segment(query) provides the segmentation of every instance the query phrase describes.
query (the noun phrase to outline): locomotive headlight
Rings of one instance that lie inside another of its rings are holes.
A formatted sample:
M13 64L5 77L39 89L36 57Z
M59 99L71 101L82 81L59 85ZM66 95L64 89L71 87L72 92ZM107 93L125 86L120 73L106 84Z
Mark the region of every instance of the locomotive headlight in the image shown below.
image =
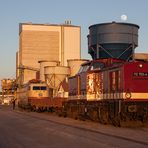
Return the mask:
M44 95L41 93L39 93L38 96L41 97Z
M131 98L131 94L132 93L129 92L125 93L125 97L126 99L130 99Z
M139 67L142 68L144 66L141 64L139 64Z

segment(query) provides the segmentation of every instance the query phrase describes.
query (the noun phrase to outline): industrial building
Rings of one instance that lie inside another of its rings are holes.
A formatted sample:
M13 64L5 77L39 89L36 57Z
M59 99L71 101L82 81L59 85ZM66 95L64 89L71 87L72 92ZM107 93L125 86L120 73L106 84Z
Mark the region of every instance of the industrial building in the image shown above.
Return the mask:
M134 56L135 59L138 60L143 60L148 61L148 54L146 53L135 53Z
M16 84L16 80L14 79L5 79L7 78L1 80L1 84L2 92L0 96L0 104L4 104L9 105L11 102L13 98L14 100L16 93L15 95L16 86L17 88Z
M19 49L16 56L16 75L17 79L19 82L19 84L23 84L27 82L29 81L27 80L33 79L39 76L39 73L40 65L42 61L51 63L53 62L58 63L58 66L67 66L67 60L72 59L80 59L80 47L80 42L81 30L80 26L76 26L72 25L70 21L66 21L65 24L42 24L24 23L20 23L19 30ZM46 65L49 66L51 65Z

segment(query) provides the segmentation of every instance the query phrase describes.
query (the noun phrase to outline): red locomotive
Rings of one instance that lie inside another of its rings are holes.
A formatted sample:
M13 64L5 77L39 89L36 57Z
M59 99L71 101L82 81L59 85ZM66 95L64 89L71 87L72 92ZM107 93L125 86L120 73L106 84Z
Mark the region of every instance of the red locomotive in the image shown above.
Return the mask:
M87 118L98 121L102 123L111 123L118 126L132 122L137 123L137 122L144 123L148 120L148 86L147 88L148 80L148 63L143 61L136 61L134 58L134 50L138 45L138 32L139 26L135 24L123 23L119 23L113 22L111 23L96 24L89 27L88 44L88 51L91 56L93 60L87 63L83 64L79 72L76 76L69 78L69 101L65 102L64 105L67 114L76 118Z
M137 123L135 122L145 123L148 119L148 86L147 88L148 80L148 63L143 61L136 61L134 58L134 50L138 45L138 32L139 26L135 24L123 23L119 23L113 22L111 23L96 24L89 27L88 44L88 51L91 56L93 60L87 63L83 64L79 72L76 76L69 78L69 100L64 103L64 107L68 115L77 118L87 118L98 121L102 123L111 123L118 126L132 122Z
M148 87L146 86L148 83L148 63L140 61L127 62L122 60L114 59L108 58L110 59L104 59L94 60L87 63L83 64L79 72L76 76L69 78L69 101L65 102L64 105L67 114L75 118L87 118L105 123L111 123L115 125L119 126L124 123L126 124L130 121L135 121L144 122L148 120Z

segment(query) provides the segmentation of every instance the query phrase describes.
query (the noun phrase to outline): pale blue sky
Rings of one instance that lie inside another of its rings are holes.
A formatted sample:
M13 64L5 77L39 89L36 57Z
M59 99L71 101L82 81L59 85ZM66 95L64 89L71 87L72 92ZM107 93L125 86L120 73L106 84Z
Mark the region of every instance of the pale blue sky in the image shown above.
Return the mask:
M59 24L64 23L65 20L71 20L73 25L77 25L81 26L81 48L82 58L89 58L87 46L87 41L88 27L93 24L100 23L115 21L120 22L120 16L125 13L128 17L127 23L134 23L140 25L139 36L139 46L136 50L136 52L148 52L148 0L0 0L0 50L1 54L0 55L0 79L5 78L15 78L15 54L18 49L19 45L19 33L18 35L19 27L19 23L25 22L40 23L52 23Z

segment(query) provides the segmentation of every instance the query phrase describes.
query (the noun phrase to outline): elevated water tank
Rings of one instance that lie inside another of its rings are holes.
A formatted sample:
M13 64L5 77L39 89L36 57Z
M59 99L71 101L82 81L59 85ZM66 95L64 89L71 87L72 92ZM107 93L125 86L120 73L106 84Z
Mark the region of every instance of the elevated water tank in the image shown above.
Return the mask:
M138 32L139 26L135 24L126 23L122 23L112 22L113 23L108 23L96 24L89 27L88 44L88 52L92 57L93 59L104 58L116 58L126 60L132 60L133 58L134 49L138 46Z

